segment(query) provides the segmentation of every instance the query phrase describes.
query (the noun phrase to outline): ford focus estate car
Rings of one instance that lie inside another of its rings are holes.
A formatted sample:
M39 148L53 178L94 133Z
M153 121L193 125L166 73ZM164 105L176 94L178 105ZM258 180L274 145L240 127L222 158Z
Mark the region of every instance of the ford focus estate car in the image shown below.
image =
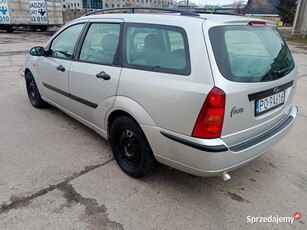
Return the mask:
M48 42L45 47L33 47L25 64L25 79L28 96L32 106L39 108L48 103L58 108L97 132L103 137L110 140L114 156L120 168L130 176L139 177L146 175L159 162L188 173L200 176L222 175L225 180L230 178L228 172L251 161L271 148L283 138L292 127L297 114L297 108L292 102L297 80L297 72L294 61L285 42L272 22L240 16L205 14L172 10L163 13L135 12L138 8L125 8L129 13L106 13L102 11L93 12L69 23L59 30Z

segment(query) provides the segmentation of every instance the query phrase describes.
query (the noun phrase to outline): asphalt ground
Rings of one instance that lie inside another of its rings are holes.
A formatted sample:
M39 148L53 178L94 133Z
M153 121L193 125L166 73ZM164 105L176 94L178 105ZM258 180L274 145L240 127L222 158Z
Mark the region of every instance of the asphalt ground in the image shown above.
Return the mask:
M285 139L268 152L249 164L231 173L232 179L225 182L219 177L205 178L192 176L165 166L160 166L149 176L142 179L133 179L124 174L119 168L113 158L109 143L93 131L52 106L42 109L35 109L30 105L26 93L23 75L23 64L28 51L32 46L41 45L49 39L51 33L32 33L23 31L10 34L0 32L0 204L0 230L71 229L200 229L307 229L307 149L306 145L307 115L307 49L297 44L289 44L299 70L299 76L294 103L300 108L294 127ZM250 223L257 217L266 217L270 220L279 217L292 217L298 211L302 217L292 223Z

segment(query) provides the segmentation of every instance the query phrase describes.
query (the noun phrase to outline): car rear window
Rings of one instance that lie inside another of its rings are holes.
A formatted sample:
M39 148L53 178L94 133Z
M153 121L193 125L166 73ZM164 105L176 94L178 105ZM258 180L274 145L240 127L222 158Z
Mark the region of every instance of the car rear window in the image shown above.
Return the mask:
M222 75L226 78L232 81L243 82L255 82L272 81L281 78L291 72L294 68L294 61L288 48L277 29L271 26L255 27L246 25L248 26L222 26L214 27L209 30L209 35L217 65Z

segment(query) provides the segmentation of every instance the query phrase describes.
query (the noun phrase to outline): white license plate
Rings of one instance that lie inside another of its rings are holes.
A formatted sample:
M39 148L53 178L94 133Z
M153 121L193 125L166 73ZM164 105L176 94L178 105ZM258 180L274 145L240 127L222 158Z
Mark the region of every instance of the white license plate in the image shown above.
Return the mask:
M255 101L255 115L257 116L261 114L269 111L275 108L284 104L285 96L285 91L283 91L265 98L261 99Z

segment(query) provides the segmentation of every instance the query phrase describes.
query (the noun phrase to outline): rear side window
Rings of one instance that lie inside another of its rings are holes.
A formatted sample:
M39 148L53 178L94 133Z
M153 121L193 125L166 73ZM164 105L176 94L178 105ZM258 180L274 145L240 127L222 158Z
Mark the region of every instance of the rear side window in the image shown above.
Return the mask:
M172 74L189 75L190 73L190 61L187 37L185 31L181 28L177 27L157 25L141 24L128 24L125 29L125 39L126 43L124 46L124 63L125 67L145 70L157 72L174 73Z
M120 24L95 23L93 23L90 27L84 41L80 54L79 60L87 62L91 62L105 64L118 64L118 49L120 28Z
M210 39L217 64L220 71L223 76L231 81L244 82L255 82L272 81L281 78L291 72L294 68L294 62L290 52L287 46L282 38L276 28L272 27L230 26L220 26L218 27L214 27L209 30Z

